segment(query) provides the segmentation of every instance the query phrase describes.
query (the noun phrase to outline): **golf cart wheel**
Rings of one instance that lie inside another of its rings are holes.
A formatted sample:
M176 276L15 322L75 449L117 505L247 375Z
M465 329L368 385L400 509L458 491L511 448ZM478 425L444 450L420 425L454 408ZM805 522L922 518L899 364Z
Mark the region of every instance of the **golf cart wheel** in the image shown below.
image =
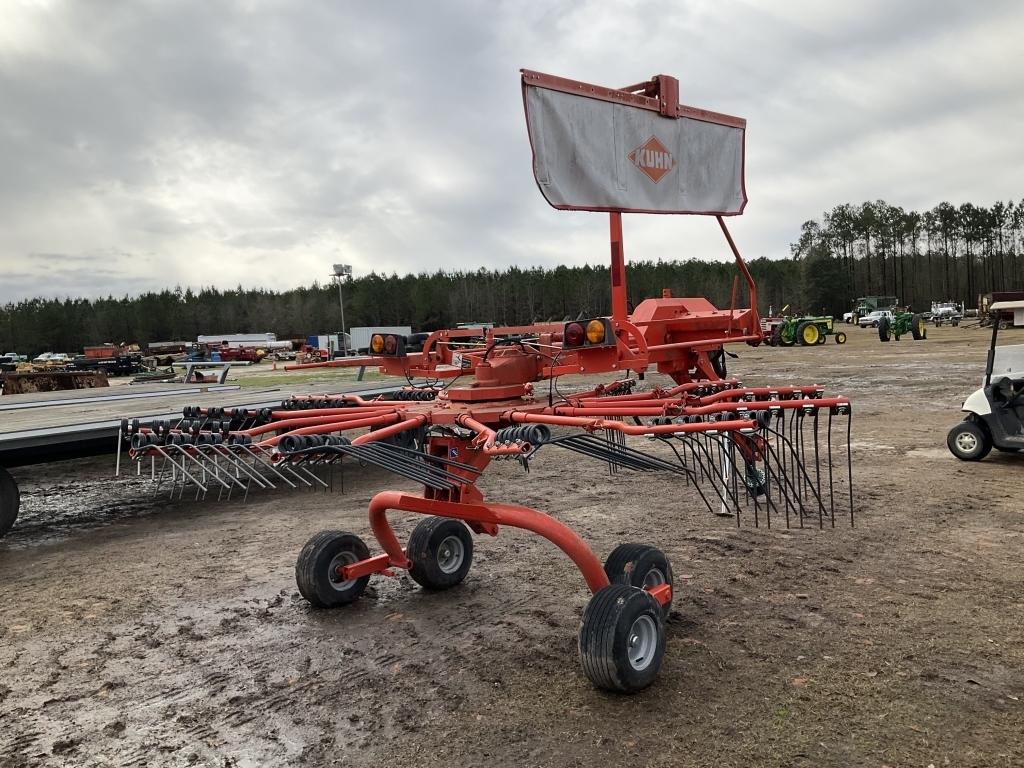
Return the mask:
M992 445L990 438L980 426L972 421L963 421L950 430L947 437L947 445L952 454L959 459L965 461L978 461L982 459L990 452Z
M835 334L835 340L836 344L845 344L847 340L847 336L845 332L840 331Z
M578 638L579 654L584 673L596 687L613 692L630 693L640 691L651 684L659 671L665 651L665 632L660 607L655 599L644 590L627 584L612 584L597 592L590 600L584 612Z
M811 322L806 322L797 327L796 337L802 346L812 346L817 344L821 334L817 325Z
M462 582L466 576L472 564L473 552L472 534L464 523L458 520L441 517L428 517L416 526L409 539L406 555L413 562L408 572L411 578L427 590L442 590L450 588Z
M13 525L18 515L20 504L20 492L16 482L4 467L0 467L0 537L6 534Z
M337 572L338 567L352 564L370 558L369 549L362 539L348 531L326 530L318 533L309 539L299 554L296 564L296 579L300 594L312 605L319 608L331 608L351 603L361 596L369 580L369 575L345 581Z
M657 548L642 544L626 543L616 547L605 561L604 570L612 584L627 584L634 587L649 588L664 584L673 585L673 575L670 563L666 555ZM671 609L671 600L661 607L662 617L667 619Z
M889 342L891 337L889 326L889 322L887 318L882 318L877 324L879 339L883 342Z
M914 340L923 340L927 338L927 330L925 322L921 315L913 315L911 322L911 332Z

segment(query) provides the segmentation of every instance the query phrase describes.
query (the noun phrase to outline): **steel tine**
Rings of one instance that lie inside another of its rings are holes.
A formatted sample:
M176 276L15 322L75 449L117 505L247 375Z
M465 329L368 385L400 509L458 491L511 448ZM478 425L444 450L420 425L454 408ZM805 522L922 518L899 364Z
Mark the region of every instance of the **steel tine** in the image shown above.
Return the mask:
M269 471L274 473L278 478L287 484L292 488L297 488L296 484L292 482L280 471L272 464L261 457L254 451L247 446L243 445L234 446L253 458L254 467L257 463Z

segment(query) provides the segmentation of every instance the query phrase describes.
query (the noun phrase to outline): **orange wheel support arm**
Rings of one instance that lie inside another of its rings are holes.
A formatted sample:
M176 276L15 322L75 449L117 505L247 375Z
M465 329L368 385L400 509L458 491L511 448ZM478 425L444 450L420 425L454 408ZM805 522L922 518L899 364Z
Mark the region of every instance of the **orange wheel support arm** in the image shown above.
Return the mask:
M392 565L407 568L411 565L387 520L386 513L389 509L453 518L465 521L496 525L506 525L530 531L546 538L562 550L578 567L591 592L595 593L610 584L602 564L587 544L569 527L536 510L516 505L485 503L465 503L449 502L409 495L394 491L385 491L374 496L369 505L369 520L375 536L386 553Z

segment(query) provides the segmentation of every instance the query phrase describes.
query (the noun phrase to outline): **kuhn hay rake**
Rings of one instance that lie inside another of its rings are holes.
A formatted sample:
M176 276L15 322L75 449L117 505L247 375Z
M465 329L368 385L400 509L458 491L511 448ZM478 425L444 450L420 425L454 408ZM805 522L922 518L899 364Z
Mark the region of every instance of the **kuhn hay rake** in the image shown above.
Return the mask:
M405 386L375 400L347 394L293 397L276 409L187 408L179 421L122 426L132 460L150 463L153 477L175 494L231 496L259 489L330 486L330 473L348 461L377 466L423 485L423 494L383 491L369 505L370 527L383 553L375 555L353 532L323 531L312 537L299 554L296 569L299 592L316 607L349 604L362 594L371 576L403 569L425 589L447 589L464 580L473 558L473 533L496 535L502 525L527 529L553 542L576 564L592 594L579 631L579 651L585 675L600 688L631 693L650 684L660 667L665 645L664 623L673 597L672 569L665 554L652 546L621 543L603 563L570 527L533 508L485 501L475 481L494 458L528 463L558 448L607 463L610 471L664 472L693 489L693 500L711 512L760 525L831 527L854 516L849 446L851 411L847 398L826 396L819 386L747 387L724 375L724 343L761 343L754 283L722 219L741 211L746 199L742 187L743 120L677 105L678 82L665 76L622 90L606 89L525 71L523 85L537 180L548 201L560 208L608 211L611 224L612 315L572 323L434 331L417 353L407 353L402 336L377 334L370 345L382 373L436 383ZM715 214L750 293L749 307L721 311L702 298L648 298L628 313L620 212L635 211ZM615 381L567 396L553 382L567 374L614 374ZM389 510L424 514L404 549L387 520ZM638 374L653 370L668 375L676 385L635 392ZM568 158L558 142L575 135L577 155ZM702 168L689 172L697 150L709 155ZM629 120L605 115L607 109L622 110ZM559 122L571 121L576 133L558 129ZM350 360L313 365L351 365Z

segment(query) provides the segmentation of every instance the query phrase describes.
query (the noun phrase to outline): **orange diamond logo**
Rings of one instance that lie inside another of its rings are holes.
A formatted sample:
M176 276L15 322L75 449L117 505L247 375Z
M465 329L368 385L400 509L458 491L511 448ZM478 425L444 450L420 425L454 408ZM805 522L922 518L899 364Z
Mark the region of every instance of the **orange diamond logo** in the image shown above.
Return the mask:
M657 137L652 135L644 144L629 153L628 158L638 169L649 177L656 184L677 165L675 159L666 147L659 141Z

